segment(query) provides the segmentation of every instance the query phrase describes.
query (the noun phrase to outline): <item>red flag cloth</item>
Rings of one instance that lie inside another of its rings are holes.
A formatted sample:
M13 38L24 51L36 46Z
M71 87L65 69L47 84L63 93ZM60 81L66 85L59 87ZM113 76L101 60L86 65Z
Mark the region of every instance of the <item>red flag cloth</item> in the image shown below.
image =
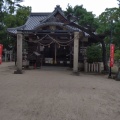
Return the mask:
M0 65L2 62L2 54L3 46L4 45L0 44Z
M110 67L113 67L114 63L114 55L115 45L114 44L110 44Z

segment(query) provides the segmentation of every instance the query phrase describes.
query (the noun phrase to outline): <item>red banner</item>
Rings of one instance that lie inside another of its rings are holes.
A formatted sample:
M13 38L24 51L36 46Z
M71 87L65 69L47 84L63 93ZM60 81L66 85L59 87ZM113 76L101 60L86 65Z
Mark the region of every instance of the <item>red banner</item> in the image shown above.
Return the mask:
M110 67L113 67L114 63L114 52L115 46L116 45L112 44L110 46Z
M0 65L2 62L2 54L3 46L4 45L0 44Z

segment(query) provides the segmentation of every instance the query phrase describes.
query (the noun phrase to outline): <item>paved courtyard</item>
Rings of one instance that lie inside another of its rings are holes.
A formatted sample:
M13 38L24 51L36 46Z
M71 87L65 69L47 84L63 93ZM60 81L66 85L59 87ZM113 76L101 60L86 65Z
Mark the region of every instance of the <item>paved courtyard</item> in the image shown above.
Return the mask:
M120 120L120 82L110 79L108 79L106 75L91 75L82 73L78 76L72 75L72 71L68 70L65 68L43 67L42 69L32 70L26 70L23 74L19 75L13 74L14 70L14 63L3 63L0 67L0 120Z

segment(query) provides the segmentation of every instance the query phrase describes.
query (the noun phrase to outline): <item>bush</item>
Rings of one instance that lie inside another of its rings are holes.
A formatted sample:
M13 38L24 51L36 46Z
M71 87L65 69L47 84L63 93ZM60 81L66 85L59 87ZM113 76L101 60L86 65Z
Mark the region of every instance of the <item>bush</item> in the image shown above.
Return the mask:
M97 62L101 62L102 60L102 49L100 45L94 44L88 47L87 48L86 55L87 53L87 61L90 63Z
M119 61L120 59L120 50L116 50L114 55L115 61Z

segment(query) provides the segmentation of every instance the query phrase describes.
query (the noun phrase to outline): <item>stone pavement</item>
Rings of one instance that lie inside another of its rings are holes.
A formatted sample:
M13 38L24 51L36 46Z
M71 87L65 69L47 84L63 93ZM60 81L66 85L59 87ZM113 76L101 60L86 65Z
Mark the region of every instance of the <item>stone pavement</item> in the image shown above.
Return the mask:
M120 81L115 81L111 79L107 79L107 76L103 75L90 75L82 73L78 76L72 75L72 72L66 68L44 67L42 69L30 70L26 70L22 75L13 74L15 68L13 63L3 63L0 67L0 120L120 120Z

